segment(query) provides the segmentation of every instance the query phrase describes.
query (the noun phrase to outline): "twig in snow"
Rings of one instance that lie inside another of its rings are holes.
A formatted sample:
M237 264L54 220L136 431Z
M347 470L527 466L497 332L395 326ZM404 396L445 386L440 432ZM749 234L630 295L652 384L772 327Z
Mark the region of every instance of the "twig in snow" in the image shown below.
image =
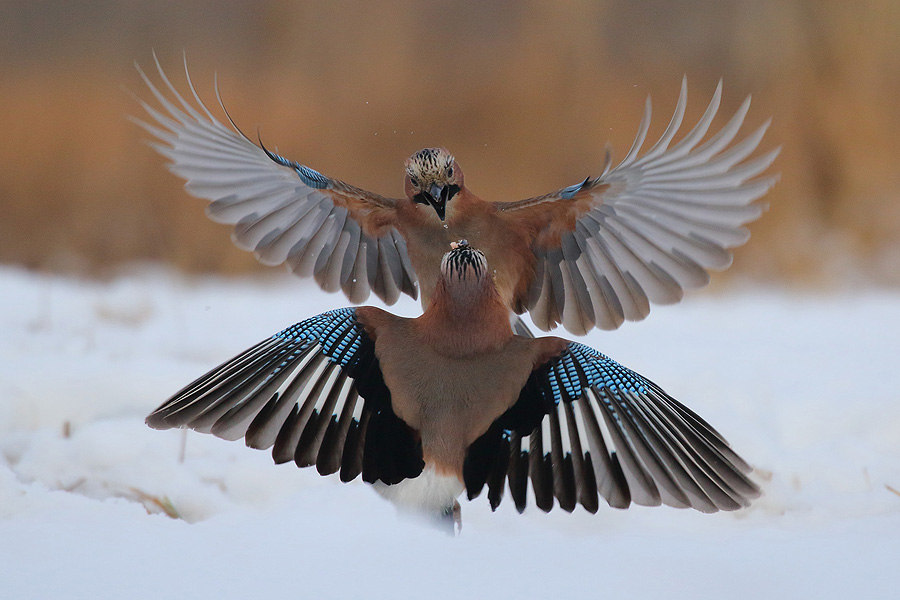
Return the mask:
M170 499L166 496L154 496L137 488L131 487L130 491L142 502L157 508L169 517L175 519L184 519L174 506ZM151 512L148 507L148 513Z

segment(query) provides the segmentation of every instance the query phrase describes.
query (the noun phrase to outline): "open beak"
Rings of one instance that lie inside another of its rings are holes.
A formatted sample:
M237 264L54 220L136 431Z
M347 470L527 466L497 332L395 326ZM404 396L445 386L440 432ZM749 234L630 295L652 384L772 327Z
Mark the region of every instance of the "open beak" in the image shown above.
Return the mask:
M450 191L445 187L441 187L436 184L432 184L429 191L425 195L429 202L436 212L442 222L445 218L446 202L448 198L445 192Z

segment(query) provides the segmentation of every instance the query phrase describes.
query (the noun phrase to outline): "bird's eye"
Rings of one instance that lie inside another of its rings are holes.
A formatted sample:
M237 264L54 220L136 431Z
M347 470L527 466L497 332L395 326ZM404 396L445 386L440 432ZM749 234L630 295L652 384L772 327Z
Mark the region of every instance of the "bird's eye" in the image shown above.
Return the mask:
M418 179L415 177L411 176L410 179L411 183L414 187L418 187L419 185Z
M453 168L451 167L449 167L446 172L448 178L453 176Z

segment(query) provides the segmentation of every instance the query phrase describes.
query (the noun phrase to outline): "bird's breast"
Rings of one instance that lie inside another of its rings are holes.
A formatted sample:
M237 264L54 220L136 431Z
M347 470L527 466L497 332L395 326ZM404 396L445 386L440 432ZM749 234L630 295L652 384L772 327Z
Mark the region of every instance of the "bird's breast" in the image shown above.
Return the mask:
M534 273L534 258L529 237L526 232L518 231L489 211L468 209L463 205L448 215L448 219L442 222L434 215L430 218L424 218L414 227L405 228L402 232L407 242L408 253L419 280L423 306L427 306L439 278L441 261L451 243L464 239L484 253L497 290L504 304L511 309L527 290L523 285L527 285Z

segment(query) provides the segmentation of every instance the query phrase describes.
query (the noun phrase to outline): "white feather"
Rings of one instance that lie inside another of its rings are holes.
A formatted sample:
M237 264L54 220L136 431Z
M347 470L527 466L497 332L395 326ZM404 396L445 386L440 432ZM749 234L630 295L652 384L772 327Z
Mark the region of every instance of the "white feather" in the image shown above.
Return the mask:
M428 464L418 477L404 480L398 484L388 485L378 481L372 487L381 495L405 511L431 514L444 512L450 509L464 489L464 483L455 475L441 475L436 472L434 465Z

